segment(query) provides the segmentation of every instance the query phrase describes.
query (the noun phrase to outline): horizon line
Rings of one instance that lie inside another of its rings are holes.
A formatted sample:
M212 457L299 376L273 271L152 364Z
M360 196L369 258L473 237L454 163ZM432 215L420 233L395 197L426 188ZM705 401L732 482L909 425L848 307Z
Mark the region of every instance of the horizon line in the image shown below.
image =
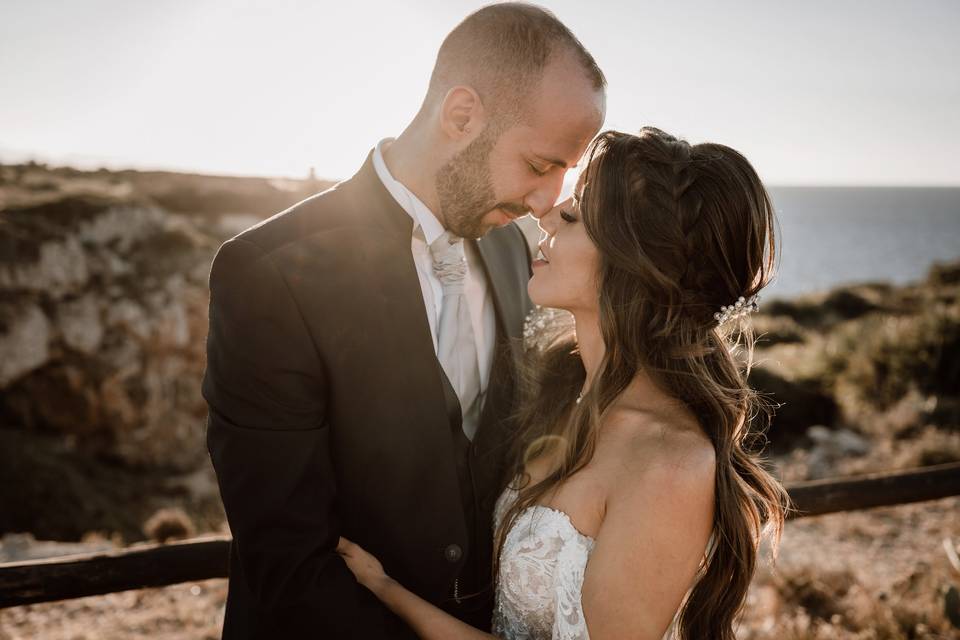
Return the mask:
M130 171L145 173L170 173L217 178L257 178L271 180L294 180L305 181L309 179L309 175L284 175L248 172L217 172L206 170L193 169L183 166L175 167L171 165L114 161L91 157L71 162L56 159L33 153L23 153L8 149L0 148L0 166L23 166L31 163L43 165L50 169L69 169L91 173L103 170L115 173ZM960 188L960 181L953 183L934 182L926 183L913 182L909 183L833 182L779 181L763 181L768 188L884 188L898 189L919 188L932 188L955 189ZM333 178L317 175L314 179L321 182L337 183L350 177ZM14 155L13 161L7 162L3 156ZM310 166L305 173L309 174Z

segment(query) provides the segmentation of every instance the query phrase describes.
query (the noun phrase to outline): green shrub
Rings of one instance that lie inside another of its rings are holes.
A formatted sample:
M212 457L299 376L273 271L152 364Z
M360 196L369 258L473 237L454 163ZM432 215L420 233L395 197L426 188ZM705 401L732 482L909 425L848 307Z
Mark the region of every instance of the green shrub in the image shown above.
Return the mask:
M960 387L960 307L936 305L912 317L894 317L872 318L865 325L838 380L845 388L857 390L863 399L875 403L878 408L887 408L901 398L913 386L923 394L956 395Z

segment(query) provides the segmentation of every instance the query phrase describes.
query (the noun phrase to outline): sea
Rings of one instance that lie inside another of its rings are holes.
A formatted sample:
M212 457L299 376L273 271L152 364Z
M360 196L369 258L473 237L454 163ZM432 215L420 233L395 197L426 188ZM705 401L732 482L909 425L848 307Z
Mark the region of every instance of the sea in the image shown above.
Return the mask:
M901 284L924 279L933 263L960 260L960 187L782 187L769 187L778 225L776 231L779 254L779 264L774 280L764 291L761 298L790 298L828 290L841 285L871 282ZM539 233L534 218L528 216L518 220L535 252Z
M960 188L944 187L770 187L770 192L779 223L780 266L775 280L767 289L767 298L788 298L829 289L838 285L863 282L886 282L901 284L924 278L933 263L960 260Z

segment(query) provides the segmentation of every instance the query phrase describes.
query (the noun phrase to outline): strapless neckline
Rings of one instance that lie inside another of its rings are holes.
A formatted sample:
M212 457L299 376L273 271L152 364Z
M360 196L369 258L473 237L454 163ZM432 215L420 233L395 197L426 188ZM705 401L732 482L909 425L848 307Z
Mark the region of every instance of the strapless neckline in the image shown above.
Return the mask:
M568 514L563 511L547 505L539 504L532 504L524 511L529 511L542 510L554 514L570 528L571 532L589 543L588 547L592 548L596 542L593 537L582 532L576 527ZM507 486L506 491L511 499L515 499L519 492L511 487Z
M595 540L577 529L566 512L546 505L534 504L520 512L506 533L501 552L492 625L496 635L507 640L590 640L582 607L581 596L586 567L595 545ZM511 485L504 489L495 506L494 525L499 527L507 509L520 492ZM680 611L679 607L662 640L673 637ZM709 557L715 546L715 539L712 533L705 554ZM693 588L696 578L684 596L684 602Z

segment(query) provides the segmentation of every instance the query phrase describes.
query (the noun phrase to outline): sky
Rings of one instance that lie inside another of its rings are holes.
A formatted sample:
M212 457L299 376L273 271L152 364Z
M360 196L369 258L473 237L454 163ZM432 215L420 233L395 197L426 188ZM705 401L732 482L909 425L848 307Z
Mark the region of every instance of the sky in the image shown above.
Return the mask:
M313 167L318 177L337 179L352 175L379 139L399 134L419 108L441 39L467 14L486 3L448 0L318 2L221 0L87 1L0 0L0 163L34 159L89 168L155 168L219 174L302 177ZM955 0L803 0L646 2L646 0L543 1L592 52L609 80L606 127L632 132L649 123L694 142L717 141L743 151L769 185L960 185L960 3Z

